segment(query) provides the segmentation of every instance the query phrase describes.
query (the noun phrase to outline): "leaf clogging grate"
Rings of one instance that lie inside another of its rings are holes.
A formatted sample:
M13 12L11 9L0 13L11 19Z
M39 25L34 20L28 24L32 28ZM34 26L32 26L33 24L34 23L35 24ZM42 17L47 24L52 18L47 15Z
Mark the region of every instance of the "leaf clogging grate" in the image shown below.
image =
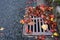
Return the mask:
M54 36L59 36L58 32L57 31L57 24L55 20L56 19L55 16L52 11L53 9L53 7L51 7L44 5L38 5L40 6L33 7L29 6L31 7L26 8L26 12L24 16L24 19L19 22L23 24L24 24L23 27L23 35L28 36L34 36L32 37L37 36L39 40L42 39L40 40L44 40L46 35L47 37L49 35L53 37Z

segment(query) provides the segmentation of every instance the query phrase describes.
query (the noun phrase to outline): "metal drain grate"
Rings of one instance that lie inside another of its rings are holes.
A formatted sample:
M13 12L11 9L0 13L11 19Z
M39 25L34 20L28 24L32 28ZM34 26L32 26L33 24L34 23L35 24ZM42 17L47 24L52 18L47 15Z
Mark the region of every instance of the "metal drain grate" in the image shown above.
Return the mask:
M41 27L43 23L44 25L44 23L43 19L39 17L40 18L34 17L32 17L32 21L36 23L33 25L24 24L23 29L23 34L29 36L30 35L31 36L35 35L33 36L37 35L35 36L40 35L51 35L52 33L50 31L51 28L48 27L47 31L44 31ZM26 33L26 29L33 31L31 32L33 33Z

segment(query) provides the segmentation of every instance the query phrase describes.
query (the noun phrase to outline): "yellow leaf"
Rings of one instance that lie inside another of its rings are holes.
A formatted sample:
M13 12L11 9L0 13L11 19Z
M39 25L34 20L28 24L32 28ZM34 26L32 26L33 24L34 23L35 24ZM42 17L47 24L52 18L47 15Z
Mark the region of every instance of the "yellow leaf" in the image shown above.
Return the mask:
M47 30L48 29L48 25L46 24L44 24L41 26L43 30Z

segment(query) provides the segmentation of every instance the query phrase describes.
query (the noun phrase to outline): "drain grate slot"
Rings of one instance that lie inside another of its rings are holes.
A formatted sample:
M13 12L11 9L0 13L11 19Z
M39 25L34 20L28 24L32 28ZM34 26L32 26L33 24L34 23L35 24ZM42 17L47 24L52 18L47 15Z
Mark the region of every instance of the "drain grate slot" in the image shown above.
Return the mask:
M31 30L33 33L33 26L31 24Z
M30 29L30 25L28 25L28 33Z
M41 32L43 32L43 29L41 27Z
M36 24L35 25L34 31L35 30L34 32L36 32Z
M48 26L48 30L52 29L51 28L49 24Z
M42 21L41 24L42 26Z
M39 23L38 21L38 32L40 32Z
M36 23L36 20L33 21Z

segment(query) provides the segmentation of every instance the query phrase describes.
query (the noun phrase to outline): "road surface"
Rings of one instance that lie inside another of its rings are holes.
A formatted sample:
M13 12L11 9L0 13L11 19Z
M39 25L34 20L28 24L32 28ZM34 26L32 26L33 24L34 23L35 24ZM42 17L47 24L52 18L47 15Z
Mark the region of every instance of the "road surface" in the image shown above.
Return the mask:
M37 5L45 4L45 0L37 0Z

